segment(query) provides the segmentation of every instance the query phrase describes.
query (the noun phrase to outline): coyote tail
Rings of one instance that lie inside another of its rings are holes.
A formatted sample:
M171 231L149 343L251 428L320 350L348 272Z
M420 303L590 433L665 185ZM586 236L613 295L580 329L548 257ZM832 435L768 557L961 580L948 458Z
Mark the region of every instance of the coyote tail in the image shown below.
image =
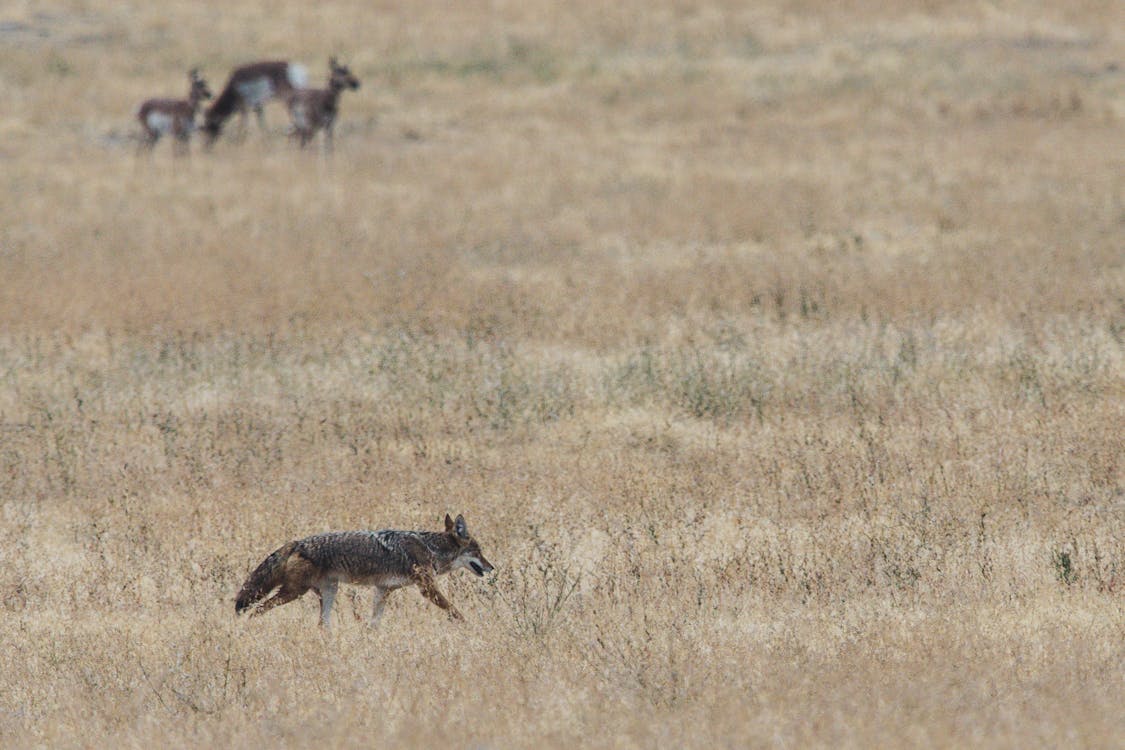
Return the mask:
M236 613L240 614L261 600L272 590L283 583L282 577L284 573L285 564L290 556L296 550L297 542L289 542L269 555L248 577L238 593L235 604Z

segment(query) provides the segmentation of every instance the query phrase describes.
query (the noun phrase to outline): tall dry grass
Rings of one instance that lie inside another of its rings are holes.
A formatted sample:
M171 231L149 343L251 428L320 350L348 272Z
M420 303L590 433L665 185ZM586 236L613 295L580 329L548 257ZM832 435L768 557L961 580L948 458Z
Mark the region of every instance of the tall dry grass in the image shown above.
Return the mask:
M0 661L0 741L6 746L208 745L701 746L1117 746L1125 732L1125 440L1125 177L1122 8L1093 0L1052 10L1037 3L765 4L542 3L112 4L13 5L0 15L0 182ZM234 618L232 597L249 569L285 539L333 528L436 527L445 511L463 512L498 572L488 580L454 576L441 582L470 622L455 625L410 590L393 595L379 631L367 631L368 593L341 597L332 634L317 631L315 602L302 601L250 622ZM260 56L302 59L318 79L328 54L341 54L365 85L344 100L333 158L286 145L281 108L268 110L271 132L177 162L164 143L151 160L134 158L132 111L142 98L185 91L187 68L199 63L217 90L231 66Z

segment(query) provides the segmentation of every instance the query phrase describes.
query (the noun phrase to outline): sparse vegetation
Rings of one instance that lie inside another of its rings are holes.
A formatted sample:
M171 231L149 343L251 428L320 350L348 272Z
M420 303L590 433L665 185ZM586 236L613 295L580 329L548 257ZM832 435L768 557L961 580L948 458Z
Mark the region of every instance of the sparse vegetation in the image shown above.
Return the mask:
M307 5L180 3L122 6L96 1L0 11L0 186L0 746L345 746L1115 746L1125 734L1125 152L1122 148L1124 23L1120 3L868 4L581 2L492 5L410 2ZM469 623L449 624L416 594L397 594L379 632L362 627L370 599L341 596L333 634L315 633L316 601L301 601L250 623L234 619L233 595L266 549L324 529L435 526L445 512L465 512L497 573L488 581L457 575L442 583ZM286 144L282 108L266 110L272 133L185 159L134 160L134 108L153 92L179 92L192 65L217 82L235 65L274 54L316 66L338 53L365 84L343 107L331 159Z

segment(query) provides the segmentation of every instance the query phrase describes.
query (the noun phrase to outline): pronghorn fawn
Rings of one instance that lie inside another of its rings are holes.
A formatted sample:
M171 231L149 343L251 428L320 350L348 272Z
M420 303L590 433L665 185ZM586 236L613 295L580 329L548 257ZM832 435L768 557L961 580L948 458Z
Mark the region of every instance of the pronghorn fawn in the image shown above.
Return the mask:
M136 114L143 130L142 135L141 148L151 150L163 135L170 134L175 138L173 146L175 155L187 153L191 134L195 127L195 116L201 102L211 98L212 94L206 82L199 74L198 68L189 72L190 86L188 98L180 100L172 99L150 99L143 102Z
M282 61L267 61L253 63L236 68L230 75L228 81L218 97L205 113L203 129L208 147L218 138L226 121L236 113L240 114L240 138L245 136L246 126L249 110L255 111L262 132L266 130L263 108L264 104L274 98L284 100L294 91L307 85L307 70L303 65Z
M294 91L288 96L287 102L293 128L291 135L296 136L302 148L308 144L318 130L323 129L325 134L325 151L331 151L333 144L333 130L338 111L338 101L341 93L346 89L354 90L360 88L360 82L346 66L339 64L336 58L332 57L329 61L329 80L327 89L300 88Z

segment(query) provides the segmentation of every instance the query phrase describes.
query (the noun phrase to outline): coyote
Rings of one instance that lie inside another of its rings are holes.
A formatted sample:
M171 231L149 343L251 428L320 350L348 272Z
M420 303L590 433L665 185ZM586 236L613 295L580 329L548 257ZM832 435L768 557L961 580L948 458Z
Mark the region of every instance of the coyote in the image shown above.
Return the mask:
M311 536L288 543L270 554L247 578L236 598L236 612L241 613L260 602L250 616L259 615L275 607L295 600L311 589L319 596L321 605L320 625L326 629L339 582L375 587L370 626L375 627L381 618L387 594L403 586L417 585L423 596L449 613L453 619L464 620L463 616L436 587L435 577L465 566L481 577L495 569L482 554L479 544L470 534L462 514L453 521L447 513L444 532L394 530L333 532ZM265 597L276 589L273 597Z

